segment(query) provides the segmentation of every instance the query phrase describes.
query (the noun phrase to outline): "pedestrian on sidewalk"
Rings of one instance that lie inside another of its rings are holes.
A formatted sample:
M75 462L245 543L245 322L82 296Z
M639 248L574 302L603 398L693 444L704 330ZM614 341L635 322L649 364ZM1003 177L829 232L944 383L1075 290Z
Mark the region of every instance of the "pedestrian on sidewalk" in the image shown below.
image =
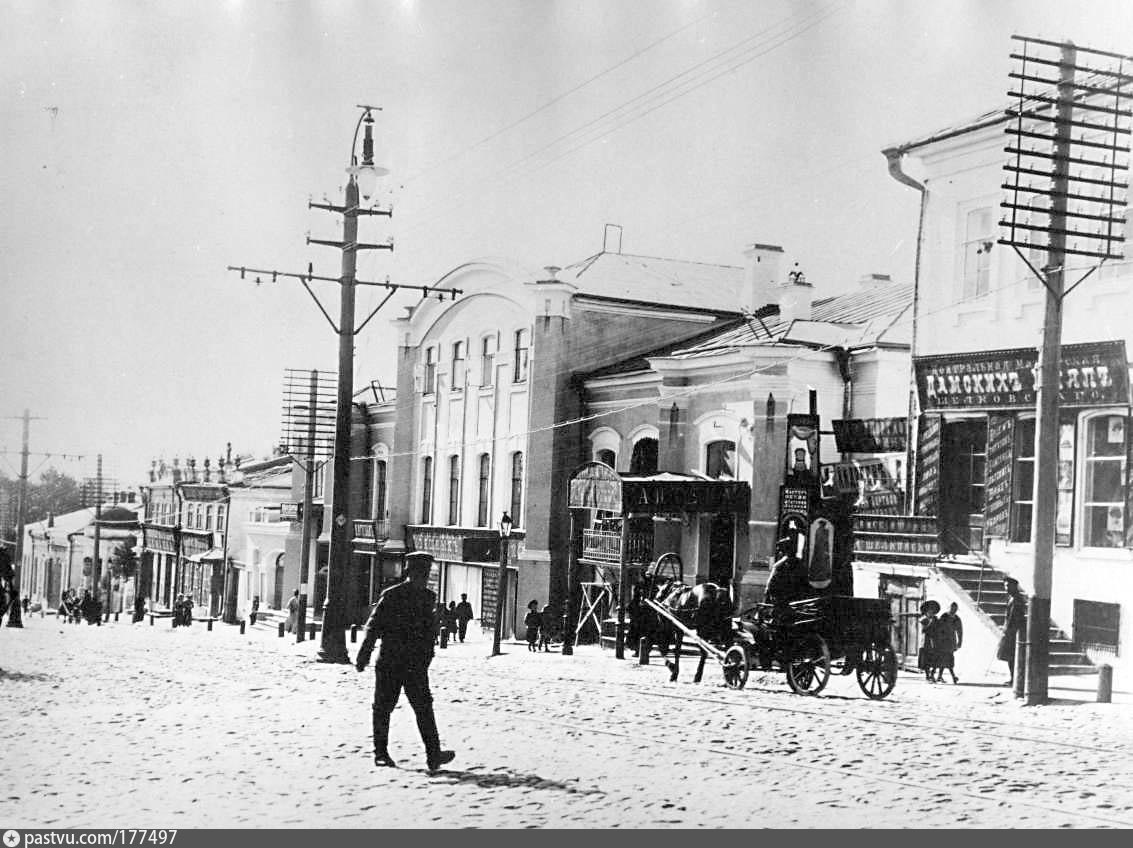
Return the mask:
M550 652L550 645L552 638L552 632L554 628L554 623L557 619L549 603L542 608L540 615L539 648L546 652Z
M355 666L360 673L368 664L377 639L382 639L375 665L375 691L373 707L374 762L376 766L397 766L388 749L389 720L403 689L415 715L426 752L426 763L430 774L455 757L454 751L441 749L429 685L428 668L434 656L434 640L439 624L435 611L436 595L426 587L434 558L422 551L406 554L406 579L383 592L368 619L365 637L356 658Z
M444 612L444 626L448 633L450 639L455 641L457 637L458 625L458 620L456 612L456 601L450 601Z
M297 627L299 606L300 606L299 595L299 589L293 591L293 596L289 599L287 607L288 612L288 616L286 620L285 629L287 633L295 632Z
M253 597L249 617L249 621L250 625L255 625L260 604L260 597L257 595Z
M940 640L940 678L943 679L943 671L947 670L951 676L953 684L959 683L954 671L954 654L961 647L963 639L962 621L958 614L958 606L957 602L951 602L948 612L941 615L939 620Z
M940 626L938 616L940 609L939 602L930 599L920 606L921 615L919 622L922 634L922 646L918 654L918 667L925 672L926 680L931 683L936 682L940 664Z
M457 631L460 643L464 643L469 621L473 619L474 613L471 605L467 599L467 594L461 594L461 601L456 606Z
M541 624L542 619L538 609L538 601L533 599L527 604L528 611L525 617L524 622L526 629L526 640L528 644L528 650L532 652L538 651L536 645Z
M1010 577L1005 577L1003 584L1008 596L1005 614L1003 634L998 645L997 654L997 659L1004 661L1009 665L1010 679L1003 685L1010 686L1014 685L1016 642L1025 625L1025 607L1026 601L1019 589L1018 581Z
M434 614L438 622L438 627L435 644L439 644L439 648L447 649L450 634L447 622L446 608L443 603L437 603L435 607Z

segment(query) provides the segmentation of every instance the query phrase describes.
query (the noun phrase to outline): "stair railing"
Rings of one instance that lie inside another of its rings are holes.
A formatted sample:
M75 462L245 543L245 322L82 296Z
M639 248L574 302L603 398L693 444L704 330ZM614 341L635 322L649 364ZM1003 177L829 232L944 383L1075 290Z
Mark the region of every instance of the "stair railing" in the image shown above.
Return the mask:
M985 572L990 566L990 560L986 553L983 549L974 549L960 536L954 531L946 528L943 532L960 544L966 551L969 555L973 555L979 560L980 566L977 585L976 603L979 607L982 597L982 589L985 577ZM985 540L985 544L989 544L990 540Z

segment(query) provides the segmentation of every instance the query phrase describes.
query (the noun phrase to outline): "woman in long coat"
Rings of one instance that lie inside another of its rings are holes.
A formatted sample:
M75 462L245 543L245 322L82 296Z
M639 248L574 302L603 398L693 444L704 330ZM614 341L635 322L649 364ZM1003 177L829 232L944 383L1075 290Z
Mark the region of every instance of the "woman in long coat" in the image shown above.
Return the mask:
M288 612L288 616L286 620L285 630L289 633L295 632L298 625L299 597L299 591L295 590L287 606Z

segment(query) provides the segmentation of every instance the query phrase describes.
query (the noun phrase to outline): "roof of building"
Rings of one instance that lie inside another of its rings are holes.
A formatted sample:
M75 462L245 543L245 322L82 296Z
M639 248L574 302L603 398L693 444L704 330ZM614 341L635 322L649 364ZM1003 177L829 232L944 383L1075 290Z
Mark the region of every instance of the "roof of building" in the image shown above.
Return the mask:
M587 374L586 379L649 370L647 359L662 357L690 358L716 355L742 348L784 344L793 344L821 348L837 347L847 349L880 346L905 347L911 344L910 308L912 301L913 285L904 283L891 283L871 286L813 302L810 320L783 321L779 319L777 306L763 311L757 316L748 316L711 329L692 338L665 345L645 354L625 360Z
M580 294L646 304L688 308L736 314L740 311L744 268L737 266L720 265L608 252L604 251L560 270L556 279L576 286Z
M93 509L84 508L79 510L54 516L52 527L48 527L47 519L41 521L26 523L25 528L26 532L42 536L46 530L50 530L54 538L64 539L68 533L80 531L93 521Z

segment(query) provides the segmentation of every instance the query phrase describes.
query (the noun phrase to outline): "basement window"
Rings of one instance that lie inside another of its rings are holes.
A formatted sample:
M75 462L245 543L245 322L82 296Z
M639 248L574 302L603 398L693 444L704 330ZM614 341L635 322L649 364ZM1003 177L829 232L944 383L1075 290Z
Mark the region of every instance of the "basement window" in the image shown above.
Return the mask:
M1075 598L1074 602L1073 623L1073 641L1080 647L1107 650L1117 654L1120 617L1120 605Z

